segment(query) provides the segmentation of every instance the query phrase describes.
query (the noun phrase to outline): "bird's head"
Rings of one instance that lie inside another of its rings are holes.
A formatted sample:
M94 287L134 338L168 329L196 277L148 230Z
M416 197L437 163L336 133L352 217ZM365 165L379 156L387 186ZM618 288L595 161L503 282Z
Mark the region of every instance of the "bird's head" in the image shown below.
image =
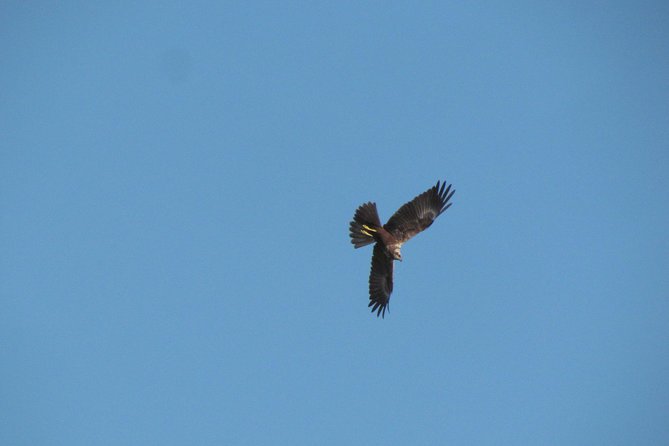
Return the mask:
M393 258L396 260L402 261L402 256L399 247L393 249L392 254Z

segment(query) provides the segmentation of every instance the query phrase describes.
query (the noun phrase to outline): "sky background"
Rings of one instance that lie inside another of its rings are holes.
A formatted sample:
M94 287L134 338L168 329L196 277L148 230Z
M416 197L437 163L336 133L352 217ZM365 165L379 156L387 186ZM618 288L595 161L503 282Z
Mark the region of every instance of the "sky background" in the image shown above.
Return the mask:
M459 445L669 445L669 3L660 1L610 2L28 2L8 1L0 5L0 443L6 445L249 445L264 444ZM396 266L390 314L379 320L368 311L367 281L372 248L353 250L347 228L358 204L375 200L383 220L439 179L455 184L454 206L403 248L404 262Z

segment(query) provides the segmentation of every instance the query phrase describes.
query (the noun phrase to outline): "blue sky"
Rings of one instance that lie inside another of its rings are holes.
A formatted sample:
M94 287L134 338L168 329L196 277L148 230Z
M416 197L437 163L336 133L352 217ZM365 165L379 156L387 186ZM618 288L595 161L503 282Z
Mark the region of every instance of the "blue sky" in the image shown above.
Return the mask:
M155 2L5 2L0 8L0 294L0 443L13 445L288 444L657 445L669 443L669 8L665 2ZM451 209L403 248L404 261L397 266L390 314L379 320L366 309L371 249L352 249L347 225L359 204L375 200L383 219L441 178L457 188Z

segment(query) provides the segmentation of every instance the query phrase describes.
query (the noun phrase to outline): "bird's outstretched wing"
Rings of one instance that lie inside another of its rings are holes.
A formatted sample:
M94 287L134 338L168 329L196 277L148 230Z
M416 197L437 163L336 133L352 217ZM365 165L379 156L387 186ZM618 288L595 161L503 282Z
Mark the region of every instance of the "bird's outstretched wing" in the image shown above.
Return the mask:
M438 216L451 206L450 199L455 191L450 184L446 187L446 183L437 182L437 184L401 207L388 221L384 226L400 243L404 243L415 235L429 227Z
M369 279L369 287L370 301L368 306L373 308L370 310L377 313L377 318L380 314L383 318L388 307L389 300L393 287L393 260L387 255L383 246L378 242L374 247L373 252L370 276Z

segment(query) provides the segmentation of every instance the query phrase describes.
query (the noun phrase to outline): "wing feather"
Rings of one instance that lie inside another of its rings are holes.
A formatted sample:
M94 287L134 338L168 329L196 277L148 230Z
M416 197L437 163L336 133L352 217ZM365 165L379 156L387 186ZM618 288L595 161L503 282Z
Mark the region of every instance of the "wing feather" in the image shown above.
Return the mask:
M368 306L373 308L370 310L377 313L377 317L380 316L384 317L389 304L389 299L393 289L393 260L386 254L385 250L381 244L377 243L374 247L373 251L372 262L369 280L369 287L370 301Z
M384 226L401 244L405 242L420 232L428 228L438 216L451 206L450 199L455 191L450 184L442 183L439 180L436 185L419 195L409 202L403 205L388 221Z

